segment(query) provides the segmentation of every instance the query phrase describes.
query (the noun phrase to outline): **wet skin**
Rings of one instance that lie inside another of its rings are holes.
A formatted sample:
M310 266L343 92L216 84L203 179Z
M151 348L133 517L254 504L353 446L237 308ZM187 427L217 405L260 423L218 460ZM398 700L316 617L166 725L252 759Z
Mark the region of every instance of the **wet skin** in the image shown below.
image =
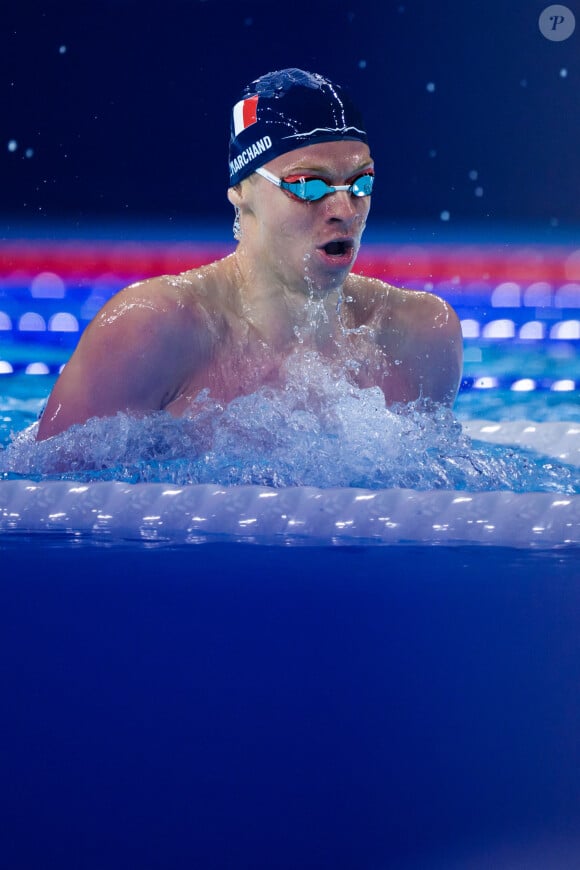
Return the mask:
M206 387L214 398L225 402L280 380L280 370L288 356L316 351L322 359L345 368L353 382L361 387L380 386L388 403L407 402L423 397L451 405L456 395L462 368L462 338L457 317L447 304L432 294L403 290L373 279L351 273L370 206L370 197L355 197L341 190L312 203L301 201L255 174L228 191L228 198L240 211L241 238L233 254L210 265L175 276L165 276L134 284L112 298L90 324L53 390L39 426L38 439L47 438L94 416L105 417L121 411L139 414L164 409L177 416L195 412L194 399ZM287 153L265 165L275 176L314 175L333 185L349 184L356 176L374 167L367 145L348 141L313 145Z

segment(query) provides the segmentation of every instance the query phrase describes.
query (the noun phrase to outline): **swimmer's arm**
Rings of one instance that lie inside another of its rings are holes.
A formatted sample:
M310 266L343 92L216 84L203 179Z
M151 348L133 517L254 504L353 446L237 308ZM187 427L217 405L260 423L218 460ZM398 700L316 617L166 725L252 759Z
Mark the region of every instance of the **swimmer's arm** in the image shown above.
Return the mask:
M169 403L182 384L186 373L194 370L204 352L200 342L195 340L200 326L192 322L192 313L150 282L126 289L109 301L85 331L74 354L65 367L50 396L39 424L37 439L42 440L62 432L74 424L86 422L89 418L112 416L118 412L145 413L163 408Z

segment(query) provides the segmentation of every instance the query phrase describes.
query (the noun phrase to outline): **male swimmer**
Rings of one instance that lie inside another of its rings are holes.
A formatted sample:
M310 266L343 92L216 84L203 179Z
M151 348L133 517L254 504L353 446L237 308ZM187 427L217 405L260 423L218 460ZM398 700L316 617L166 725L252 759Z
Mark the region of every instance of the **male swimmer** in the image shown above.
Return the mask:
M38 439L45 439L92 417L108 417L120 411L138 415L162 409L177 417L195 412L195 397L206 388L214 399L226 403L265 384L280 384L282 367L292 353L316 354L327 363L344 367L358 387L380 386L388 404L425 398L451 405L455 399L462 370L462 338L458 319L450 306L434 295L396 288L379 280L352 273L370 205L375 173L363 120L345 91L323 77L294 68L264 75L250 84L232 111L229 155L230 183L227 196L235 209L236 250L224 259L177 276L163 276L132 285L112 298L89 325L54 387L39 424Z

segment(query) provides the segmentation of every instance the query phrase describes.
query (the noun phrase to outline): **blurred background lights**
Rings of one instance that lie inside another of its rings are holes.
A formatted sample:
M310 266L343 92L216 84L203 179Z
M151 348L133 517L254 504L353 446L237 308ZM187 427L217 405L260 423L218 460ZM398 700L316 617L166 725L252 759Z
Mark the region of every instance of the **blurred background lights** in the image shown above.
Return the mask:
M543 281L538 281L531 284L526 288L523 294L523 305L527 307L549 307L552 303L552 287L550 283Z
M522 378L515 381L512 384L510 389L515 392L528 392L532 391L536 389L536 381L530 378Z
M46 324L43 317L39 314L35 312L26 312L19 318L18 327L19 331L46 331Z
M574 391L576 386L574 381L570 379L561 379L554 382L551 386L551 390L555 392L565 392Z
M560 322L553 325L550 331L550 338L561 340L574 340L580 338L580 320L573 319Z
M554 302L556 308L576 308L580 307L580 283L570 282L561 286L556 292Z
M544 324L538 321L531 321L526 323L520 328L519 335L520 339L529 340L540 340L544 338L545 332Z
M65 294L65 285L63 280L57 273L46 271L38 274L31 282L30 287L30 291L33 298L64 298Z
M498 284L492 293L491 300L492 307L520 307L520 286L515 282L508 281Z
M33 362L26 366L25 374L34 375L45 375L50 373L49 367L43 362Z
M512 319L498 319L486 324L483 330L483 337L487 338L504 339L513 338L515 334L515 325Z
M461 321L462 334L464 338L475 338L479 337L480 333L480 325L478 321L472 318L468 318Z
M498 380L496 377L488 376L484 376L476 379L473 385L475 389L490 389L498 387Z
M77 318L69 312L58 312L50 317L48 325L49 331L58 332L79 332L79 324Z

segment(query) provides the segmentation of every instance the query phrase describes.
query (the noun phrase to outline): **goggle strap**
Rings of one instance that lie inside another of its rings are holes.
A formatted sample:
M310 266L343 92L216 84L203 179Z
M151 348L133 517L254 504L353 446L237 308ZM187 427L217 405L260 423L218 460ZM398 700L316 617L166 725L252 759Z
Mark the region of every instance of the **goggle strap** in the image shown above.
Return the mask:
M259 175L277 186L277 187L281 187L282 180L271 173L263 167L259 167L254 171Z

